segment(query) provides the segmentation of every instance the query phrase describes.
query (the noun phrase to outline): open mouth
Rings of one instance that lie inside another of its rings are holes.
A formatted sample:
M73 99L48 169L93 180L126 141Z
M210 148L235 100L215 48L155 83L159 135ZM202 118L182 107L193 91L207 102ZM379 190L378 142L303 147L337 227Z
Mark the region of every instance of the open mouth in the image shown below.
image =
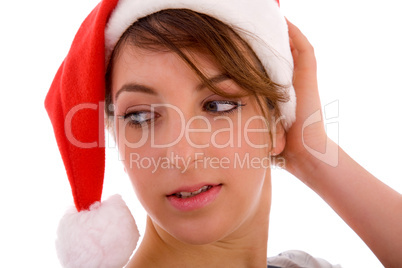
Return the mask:
M175 196L179 198L189 198L197 195L201 193L205 192L209 190L214 186L211 185L205 185L196 191L190 192L186 192L184 191L173 194Z
M171 194L167 195L167 199L173 207L181 211L190 211L200 209L207 206L211 203L217 198L220 193L223 184L217 184L215 185L207 185L195 187L180 189Z

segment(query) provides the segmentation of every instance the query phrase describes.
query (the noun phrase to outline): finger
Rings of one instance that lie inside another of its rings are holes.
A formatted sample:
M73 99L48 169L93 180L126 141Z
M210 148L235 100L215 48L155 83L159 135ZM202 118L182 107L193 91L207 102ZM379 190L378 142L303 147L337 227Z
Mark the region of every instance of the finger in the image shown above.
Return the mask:
M286 21L288 25L289 32L289 36L292 41L291 41L294 48L299 50L301 52L310 52L314 49L313 48L308 40L300 30L300 29L293 24L286 18Z
M298 53L297 49L294 48L296 47L294 47L292 39L289 38L290 49L291 51L292 56L294 63L294 67L297 68L297 59Z
M320 104L318 92L316 65L314 50L308 40L298 28L286 19L288 24L290 41L293 48L292 53L295 67L294 72L294 83L293 83L296 93L298 99L297 112L299 119L311 114L311 113L320 108Z
M288 24L290 43L293 55L295 54L294 51L297 51L297 59L295 59L295 67L303 68L314 70L316 69L316 62L313 47L308 40L300 30L286 18L287 24Z

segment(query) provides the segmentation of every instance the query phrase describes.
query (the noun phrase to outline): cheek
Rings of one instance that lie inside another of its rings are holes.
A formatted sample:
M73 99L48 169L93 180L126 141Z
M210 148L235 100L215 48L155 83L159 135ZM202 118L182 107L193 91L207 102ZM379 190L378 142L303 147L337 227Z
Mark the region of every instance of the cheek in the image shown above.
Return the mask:
M270 134L266 119L261 116L256 116L247 120L244 126L243 136L244 146L247 150L251 150L256 152L263 157L268 155L269 148L271 147Z
M149 141L149 132L147 128L138 128L131 126L128 122L121 118L116 120L115 127L116 131L117 145L122 157L124 154L124 152L129 151L140 149L144 147Z
M257 208L262 196L266 173L270 167L271 161L268 153L270 145L269 133L265 126L265 119L261 117L248 117L246 113L240 124L234 124L231 140L233 139L235 146L232 147L228 146L224 148L210 148L209 154L225 160L226 165L221 164L220 169L220 173L224 179L224 183L228 189L230 200L227 201L228 210L238 214L239 220L246 218L249 213ZM229 133L221 133L222 143L226 141L229 137Z
M139 160L135 159L127 160L124 161L124 165L126 166L127 173L129 177L135 193L139 201L150 216L153 216L154 212L158 210L164 201L164 193L162 184L161 186L161 181L155 174L152 167L145 168L153 164L148 161L143 159L150 159L147 157L139 157Z
M219 150L219 154L223 157L228 157L231 164L231 168L227 169L225 178L228 186L232 188L233 194L239 198L234 201L239 208L239 212L248 213L258 206L261 196L267 170L270 169L271 161L268 153L271 146L270 137L265 118L261 116L255 116L256 111L253 111L253 114L244 113L240 124L235 124L233 134L233 138L238 144L234 147L229 147ZM214 152L218 155L218 150Z
M150 211L155 205L159 196L159 192L154 189L159 190L157 180L155 180L155 165L152 159L158 159L157 150L150 150L150 140L148 137L148 131L140 129L136 129L128 125L121 119L120 126L116 123L116 141L120 157L120 161L122 161L132 184L137 197L146 211Z
M152 148L152 142L151 138L152 134L148 127L138 128L130 125L121 120L120 125L116 126L117 145L121 161L123 161L126 170L135 173L135 178L150 178L155 171L156 163L158 159L163 157L161 150Z
M242 204L246 204L253 199L258 199L265 178L266 170L270 168L270 159L265 155L266 150L253 148L252 146L244 146L240 149L236 148L222 152L231 164L229 169L222 169L222 174L224 174L224 182L234 191L234 195L239 197L238 201Z

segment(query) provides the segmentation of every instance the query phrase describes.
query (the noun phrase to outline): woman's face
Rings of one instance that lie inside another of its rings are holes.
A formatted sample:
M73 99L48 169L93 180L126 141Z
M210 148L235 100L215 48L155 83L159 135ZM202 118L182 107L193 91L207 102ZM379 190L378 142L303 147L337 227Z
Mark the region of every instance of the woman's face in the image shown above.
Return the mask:
M230 98L219 96L208 89L182 59L172 52L153 52L125 45L115 59L112 77L112 93L115 106L115 128L118 147L126 169L135 189L137 196L160 233L190 244L204 244L244 235L262 217L266 220L270 204L269 152L271 148L267 126L253 97ZM197 65L206 75L210 82L223 91L233 93L243 91L240 87L221 73L220 69L209 56L196 53L193 58Z

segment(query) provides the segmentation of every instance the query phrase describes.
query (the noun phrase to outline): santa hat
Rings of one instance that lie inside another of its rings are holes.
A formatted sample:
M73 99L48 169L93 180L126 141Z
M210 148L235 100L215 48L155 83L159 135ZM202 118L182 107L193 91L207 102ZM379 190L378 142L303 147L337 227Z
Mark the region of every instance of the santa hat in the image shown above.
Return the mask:
M103 0L87 17L78 31L68 54L57 73L46 98L45 105L53 126L60 152L65 166L75 202L75 208L66 213L59 226L56 244L60 261L64 267L124 267L136 246L139 236L135 222L124 202L118 195L100 204L101 199L105 162L104 115L105 76L106 64L116 43L128 27L138 19L164 9L185 8L212 16L227 24L241 28L258 36L258 40L247 35L239 33L250 45L262 63L271 79L278 84L287 85L286 89L289 101L279 105L285 129L289 128L295 118L295 96L292 84L293 63L290 49L286 22L279 9L279 3L275 0L150 0L145 1L133 0Z

